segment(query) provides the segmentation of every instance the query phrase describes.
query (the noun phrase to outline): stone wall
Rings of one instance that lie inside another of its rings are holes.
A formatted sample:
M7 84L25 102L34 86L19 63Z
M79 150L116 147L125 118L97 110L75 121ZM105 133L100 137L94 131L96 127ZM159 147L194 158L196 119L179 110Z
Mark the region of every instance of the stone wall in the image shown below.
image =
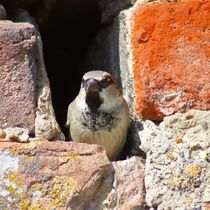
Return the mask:
M197 209L206 210L210 209L210 60L210 30L210 0L157 1L143 0L131 1L125 0L107 1L101 0L99 4L101 11L101 28L95 38L90 44L86 54L85 59L81 59L82 66L88 69L98 69L107 70L115 76L128 103L130 108L132 122L125 150L124 159L113 162L109 161L103 148L97 145L60 141L65 138L60 129L52 105L50 85L45 68L42 49L42 43L38 26L44 22L56 7L55 1L16 1L4 0L0 8L0 103L0 209L76 209L80 210L87 209L93 210L102 209L142 210L169 209ZM32 12L37 19L32 18L26 10ZM9 15L7 15L4 6L8 9ZM76 0L71 3L77 5ZM90 4L97 4L95 0Z
M13 133L16 134L16 127L21 128L29 131L29 135L26 141L32 140L35 137L40 137L49 139L49 140L54 138L65 139L56 121L52 104L49 84L43 60L42 45L41 38L37 27L33 20L26 11L19 9L13 14L13 21L7 20L0 21L0 28L1 56L0 61L1 69L0 76L1 80L0 91L1 97L0 101L2 105L0 111L1 116L0 125L2 129L9 127L13 127Z

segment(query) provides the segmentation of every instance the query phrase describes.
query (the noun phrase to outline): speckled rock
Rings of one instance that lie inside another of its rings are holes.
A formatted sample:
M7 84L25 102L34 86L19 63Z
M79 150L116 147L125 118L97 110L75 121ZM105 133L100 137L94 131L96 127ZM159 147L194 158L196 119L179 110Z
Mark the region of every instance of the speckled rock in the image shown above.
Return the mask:
M202 0L194 0L190 1L179 1L167 3L136 4L131 12L132 20L131 33L132 47L133 66L135 90L135 105L137 114L147 119L159 121L164 117L179 112L185 112L191 109L206 110L210 110L210 76L210 63L209 40L210 33L208 29L210 26L209 18L210 20L210 1Z
M137 209L146 210L145 204L145 200L144 171L144 161L139 157L135 157L122 161L113 162L114 172L114 180L112 190L109 194L107 198L103 203L103 209L118 210L118 209L123 210Z
M41 36L35 21L25 10L19 9L13 14L12 19L16 22L8 21L0 21L0 40L2 44L0 62L1 67L0 76L1 81L0 88L0 101L1 105L0 114L0 128L13 127L17 127L30 130L29 135L35 136L40 138L53 139L65 139L65 138L56 120L52 104L50 87L45 68L43 57Z
M0 127L4 128L9 126L12 127L17 127L19 126L30 130L31 133L34 133L35 125L36 93L36 75L37 73L35 57L35 47L36 39L34 26L28 23L16 23L9 21L0 21L0 41L1 45L0 52L0 67L1 65L0 78L1 81L0 86L0 102L1 106L0 113Z
M7 140L11 140L19 142L29 142L29 131L30 130L16 127L9 127L5 129L4 128L5 135L6 133L5 139Z
M103 181L103 177L106 178L106 173L112 172L112 168L110 163L103 148L97 145L82 144L62 142L35 141L27 144L0 142L0 209L51 209L64 210L67 202L76 194L88 188L97 190ZM89 192L92 193L91 189Z
M82 192L75 195L73 199L69 201L67 206L67 210L77 209L78 210L94 210L98 209L115 210L124 210L137 209L146 210L145 206L144 169L144 165L142 159L138 157L131 157L133 158L122 161L113 162L111 170L107 170L105 175L102 177L98 175L93 175L89 183L93 183L91 185L89 184L84 187ZM101 177L103 180L101 183Z
M192 110L184 114L176 114L169 117L165 117L163 122L157 127L153 122L149 121L143 123L144 129L139 133L142 143L141 148L147 153L145 174L146 196L146 202L151 207L155 206L159 209L200 209L210 202L210 137L210 111L204 111Z

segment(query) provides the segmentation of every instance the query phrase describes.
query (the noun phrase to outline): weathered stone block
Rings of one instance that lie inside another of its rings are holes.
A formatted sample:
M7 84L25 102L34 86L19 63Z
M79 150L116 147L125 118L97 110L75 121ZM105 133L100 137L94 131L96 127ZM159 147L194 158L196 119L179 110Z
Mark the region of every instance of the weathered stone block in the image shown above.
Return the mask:
M97 145L91 145L87 144L62 142L36 141L27 144L9 143L1 142L0 147L0 209L55 209L62 210L66 209L65 206L72 198L75 194L83 192L90 186L89 194L85 197L83 197L84 200L89 198L89 202L93 199L92 195L96 194L99 187L103 182L103 179L109 171L113 171L110 163L103 148ZM104 188L104 190L101 191L106 197L107 193ZM111 182L108 187L111 187Z
M34 132L35 120L36 96L36 76L35 45L36 39L34 26L28 23L16 23L9 21L0 21L0 44L1 42L0 51L0 82L1 80L0 89L0 102L1 106L0 113L0 127L4 128L8 126L13 127L21 127L30 129L31 132Z
M162 120L164 116L170 115L177 112L185 112L191 108L203 110L210 110L210 58L209 43L210 31L208 30L210 26L210 1L202 0L194 1L181 1L169 3L137 4L132 11L132 23L131 32L134 78L136 100L135 105L137 114L151 120Z
M39 140L25 144L19 143L1 142L0 147L0 209L5 209L5 207L12 209L56 209L60 210L69 209L75 209L79 210L90 209L122 209L122 210L138 208L144 209L145 202L144 177L144 164L140 157L133 157L127 160L110 163L106 155L105 151L101 146L79 143L55 141L56 142L43 141Z
M107 198L104 202L104 209L116 210L121 209L121 210L138 209L144 210L145 204L145 193L144 178L145 178L144 174L145 170L144 163L140 157L132 157L132 158L122 161L113 162L114 171L115 171L114 175L114 179L112 191L109 194Z
M90 210L95 209L118 210L118 209L123 210L137 209L146 210L145 205L145 199L144 176L144 163L140 157L134 157L122 161L112 162L112 168L109 168L103 176L103 179L100 185L98 185L99 181L98 182L97 176L93 175L91 179L96 182L93 184L88 184L84 187L82 192L77 194L68 204L68 210L75 209L79 210L90 209ZM97 190L94 189L97 184L98 186Z
M44 138L51 140L54 139L65 139L56 120L54 110L52 105L50 85L45 68L43 56L41 37L37 27L36 22L26 11L18 8L11 18L17 22L5 21L0 21L0 44L1 42L0 51L1 55L0 60L0 77L1 81L0 88L0 101L1 105L0 114L0 127L3 128L9 127L14 128L14 132L18 128L29 129L32 138L35 133L35 137Z
M192 110L184 114L178 113L172 116L165 117L162 123L158 126L148 120L142 124L144 128L139 134L142 143L141 147L146 153L145 179L146 197L147 205L151 207L157 206L157 209L209 209L203 207L209 206L210 200L210 181L209 183L210 173L209 161L210 159L210 111Z

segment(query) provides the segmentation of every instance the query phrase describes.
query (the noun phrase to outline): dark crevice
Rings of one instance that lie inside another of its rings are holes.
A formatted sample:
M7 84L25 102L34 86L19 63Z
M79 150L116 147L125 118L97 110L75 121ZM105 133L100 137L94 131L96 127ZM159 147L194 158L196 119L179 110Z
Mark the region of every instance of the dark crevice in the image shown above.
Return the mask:
M85 71L87 71L82 64L84 57L89 46L99 30L101 26L100 21L100 10L96 0L90 1L76 0L78 1L58 1L55 9L48 17L44 24L39 27L42 35L45 64L50 82L52 93L52 100L57 120L62 130L68 139L68 130L64 128L67 110L69 103L77 96L80 86L81 78Z

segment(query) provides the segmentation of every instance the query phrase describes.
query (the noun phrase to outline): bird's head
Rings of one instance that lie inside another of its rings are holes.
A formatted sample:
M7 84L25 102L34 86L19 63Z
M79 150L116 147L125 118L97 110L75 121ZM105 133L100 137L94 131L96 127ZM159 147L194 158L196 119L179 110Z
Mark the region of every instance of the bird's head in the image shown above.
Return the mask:
M90 110L94 112L98 112L97 111L101 105L107 107L105 106L110 106L110 108L120 94L116 82L112 76L107 72L103 71L90 71L86 73L85 73L82 79L81 86L81 90L84 94L85 98L85 101Z

